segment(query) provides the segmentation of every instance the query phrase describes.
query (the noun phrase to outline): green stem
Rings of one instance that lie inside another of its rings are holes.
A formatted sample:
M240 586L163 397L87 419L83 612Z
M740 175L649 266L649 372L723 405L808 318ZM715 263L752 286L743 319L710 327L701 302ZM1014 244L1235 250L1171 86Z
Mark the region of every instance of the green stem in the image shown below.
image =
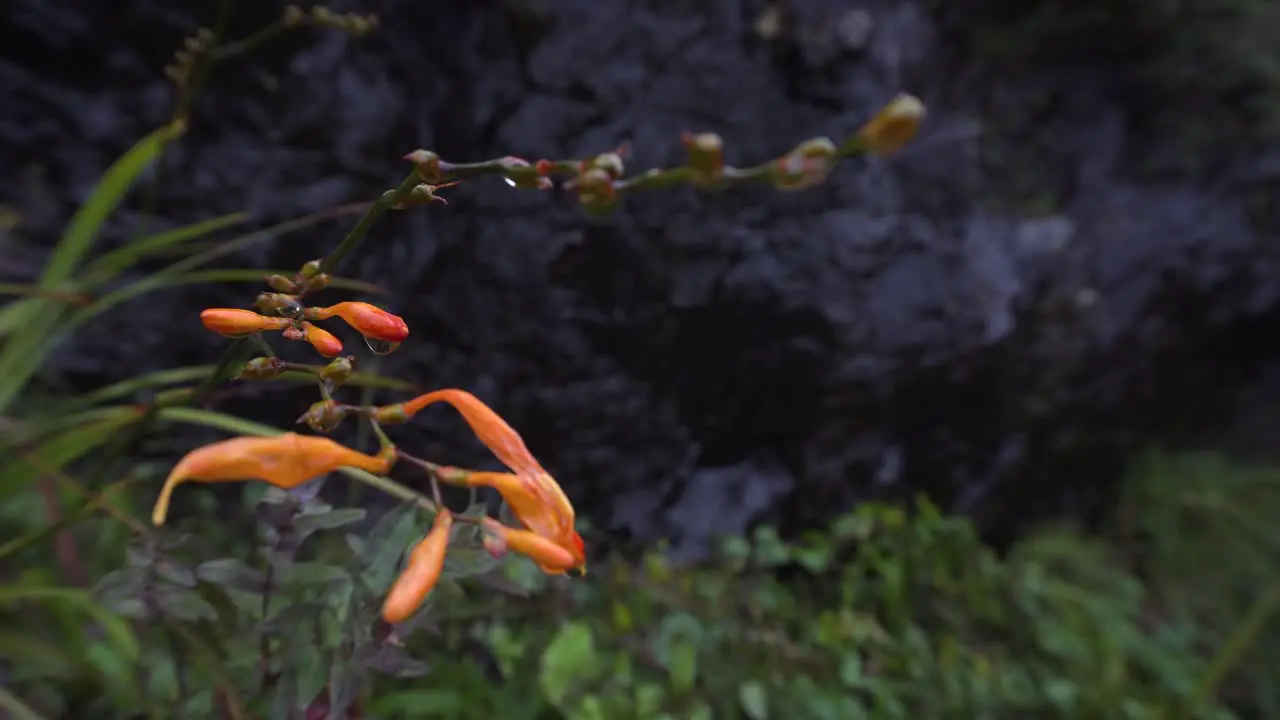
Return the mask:
M405 199L421 181L416 168L392 191L385 193L373 203L367 212L347 234L336 249L322 261L319 274L332 274L342 261L359 245L373 225L384 213Z

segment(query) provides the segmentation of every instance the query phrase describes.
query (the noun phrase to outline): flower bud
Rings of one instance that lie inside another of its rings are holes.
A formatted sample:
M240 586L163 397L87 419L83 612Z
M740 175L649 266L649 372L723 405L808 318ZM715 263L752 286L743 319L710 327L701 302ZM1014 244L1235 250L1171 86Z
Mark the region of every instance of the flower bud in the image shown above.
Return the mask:
M336 358L319 371L319 376L328 391L332 392L346 383L353 373L354 369L354 356L346 356Z
M340 318L367 338L393 343L403 342L409 336L409 330L403 318L368 303L348 301L321 308L310 308L306 316L311 319L327 319L336 316Z
M321 259L317 259L306 262L300 269L298 275L302 279L309 279L320 273L323 264Z
M332 358L340 354L344 348L341 341L331 333L308 322L302 322L302 339L309 343L323 356Z
M917 97L907 94L899 94L856 133L852 141L857 146L881 155L890 155L896 153L914 137L927 114L924 104Z
M438 581L443 568L453 525L453 516L447 509L440 509L429 532L410 552L403 570L388 593L382 608L382 617L387 623L395 624L406 621L417 612Z
M304 424L316 432L322 434L327 434L333 431L345 419L347 412L345 407L332 400L322 400L312 404L306 412L294 422Z
M419 149L405 155L403 159L413 163L419 176L428 183L440 181L443 177L440 168L441 159L439 155L430 151Z
M613 178L604 169L594 168L583 172L567 186L575 191L581 204L586 211L593 214L603 214L609 212L617 205L617 194Z
M270 357L258 357L249 361L238 377L243 380L270 380L278 377L285 371L286 363L278 358Z
M201 311L201 321L208 330L227 337L234 338L243 337L265 331L282 330L291 326L291 321L285 318L267 317L249 310L228 308L212 308Z
M281 293L292 294L297 292L298 288L294 282L282 275L276 274L266 276L265 281L268 286Z
M460 184L460 180L436 185L425 183L416 185L407 196L392 207L399 210L428 205L437 202L445 205L449 205L446 199L437 195L436 190Z
M835 166L838 158L838 151L834 143L828 138L812 138L805 141L775 162L773 169L773 180L775 187L781 190L790 191L805 189L823 182Z
M259 293L254 305L264 314L275 315L285 318L295 318L302 314L303 308L296 298L291 295L280 293Z
M721 137L713 133L706 133L694 134L686 132L681 134L681 139L689 155L689 166L693 171L695 183L702 184L717 181L722 177L724 165L723 152L723 141Z
M331 283L331 276L327 274L321 273L313 276L305 281L301 289L306 292L314 292L325 289Z

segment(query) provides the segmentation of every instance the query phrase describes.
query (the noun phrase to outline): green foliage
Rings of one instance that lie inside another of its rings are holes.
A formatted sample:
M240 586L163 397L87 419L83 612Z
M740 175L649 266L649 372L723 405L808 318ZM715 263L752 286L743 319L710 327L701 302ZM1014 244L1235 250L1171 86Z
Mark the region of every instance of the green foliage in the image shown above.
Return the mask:
M719 560L703 567L671 568L659 554L650 554L637 566L619 562L588 584L552 590L540 623L527 618L528 603L484 615L470 630L488 642L508 676L510 702L525 708L535 696L567 718L887 718L1162 717L1187 705L1205 668L1196 627L1172 622L1152 625L1145 614L1151 599L1100 545L1066 533L1029 539L1004 560L980 543L968 521L941 516L925 502L910 516L898 507L868 505L836 522L831 529L788 544L765 528L751 540L727 539ZM391 718L400 702L394 691L374 700L371 709L386 707ZM1193 715L1202 718L1233 717L1215 705ZM432 692L447 694L452 682L441 680Z

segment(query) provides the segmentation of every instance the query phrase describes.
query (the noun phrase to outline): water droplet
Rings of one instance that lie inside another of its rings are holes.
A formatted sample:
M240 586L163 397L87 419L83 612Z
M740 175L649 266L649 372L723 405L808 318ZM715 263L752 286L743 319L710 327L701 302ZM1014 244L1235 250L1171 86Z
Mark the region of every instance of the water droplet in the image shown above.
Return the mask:
M394 352L400 345L400 343L378 339L377 338L365 337L366 344L372 352L378 355L388 355Z
M508 177L504 177L503 180L511 187L517 187L516 181Z

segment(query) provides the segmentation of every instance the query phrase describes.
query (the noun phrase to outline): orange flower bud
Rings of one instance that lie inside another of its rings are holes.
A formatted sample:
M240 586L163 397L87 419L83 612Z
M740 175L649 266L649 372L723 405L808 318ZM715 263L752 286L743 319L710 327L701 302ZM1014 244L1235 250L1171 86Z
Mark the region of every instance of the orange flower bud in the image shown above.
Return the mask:
M294 488L312 479L343 467L353 467L380 474L388 471L392 462L388 457L367 455L351 449L325 437L285 433L274 437L236 437L201 447L189 453L177 463L165 481L153 511L153 523L158 526L165 522L172 494L177 485L187 481L207 482L262 481L284 489Z
M907 94L899 94L857 132L855 138L867 149L875 153L887 155L895 153L907 144L916 134L927 113L924 105L917 97Z
M549 539L530 531L507 528L491 518L485 518L483 522L485 528L497 539L497 543L485 543L492 554L496 549L500 553L512 551L528 556L546 574L562 574L581 565L570 551Z
M441 509L437 514L431 530L411 551L403 570L389 591L382 609L382 617L387 623L396 624L409 619L421 606L438 581L443 568L453 523L453 516L447 509Z
M291 326L291 321L286 318L264 316L249 310L229 308L211 308L201 311L201 321L208 330L230 338L244 337L258 332L282 330Z
M341 318L365 337L395 343L403 342L409 336L409 329L402 318L368 303L358 302L343 302L328 307L311 309L310 316L316 319L326 319L336 316Z
M303 339L313 346L322 356L331 358L340 355L343 350L343 345L338 338L324 329L304 321L302 325L303 333Z

